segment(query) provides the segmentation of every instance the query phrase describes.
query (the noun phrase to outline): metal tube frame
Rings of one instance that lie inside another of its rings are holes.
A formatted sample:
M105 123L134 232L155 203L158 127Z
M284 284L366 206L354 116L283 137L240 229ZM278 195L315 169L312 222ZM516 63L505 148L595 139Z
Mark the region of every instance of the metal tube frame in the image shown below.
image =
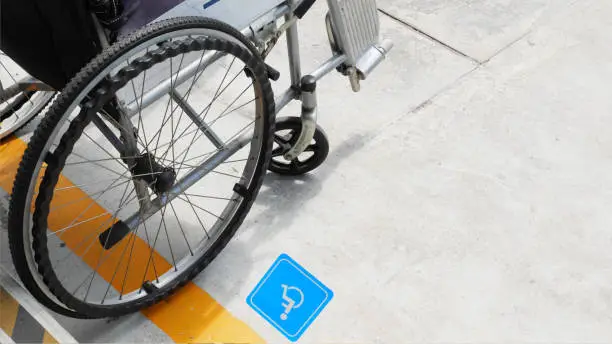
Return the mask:
M287 47L288 53L290 74L291 82L291 86L295 88L299 88L301 79L301 66L299 44L299 39L297 25L297 20L291 25L290 25L286 32L287 40ZM300 1L294 0L289 0L290 7L295 8ZM289 13L285 15L285 21L290 22L293 18L293 13Z
M132 215L123 222L130 228L134 229L186 190L221 164L232 156L251 141L252 135L244 134L234 140L209 158L204 162L174 184L174 186L167 192L158 196L154 199L149 201L148 198L145 206L142 206L139 212Z
M276 110L277 114L294 99L303 102L303 106L308 105L308 110L301 115L304 126L312 129L316 127L316 95L314 91L304 95L299 87L302 79L297 21L292 12L295 7L299 4L301 0L287 0L287 2L274 8L264 15L273 16L274 22L284 17L285 23L291 23L282 27L287 35L287 45L290 71L291 85L281 96L276 99ZM135 214L124 223L133 229L157 211L183 191L205 176L215 168L223 161L231 156L250 141L250 137L244 135L225 145L220 146L215 134L196 119L192 118L195 123L199 125L209 139L219 148L218 152L194 169L191 173L177 181L168 193L147 202L146 206L142 207L139 213ZM135 101L124 106L125 112L128 118L138 113L138 107L145 107L152 104L163 96L169 94L176 102L181 99L174 87L189 79L208 65L221 58L224 54L217 52L209 52L201 59L193 62L178 72L174 80L168 79L145 92L139 103ZM347 55L334 54L331 58L309 74L317 81L346 61ZM257 27L252 27L256 23L267 23L260 17L246 28L241 31L246 37L255 41L254 33L259 31ZM296 147L292 147L291 155L297 155L302 153ZM184 111L190 114L190 109L179 102ZM309 130L311 137L315 130ZM279 35L283 33L278 31L274 34ZM310 142L312 137L305 139Z
M209 52L201 60L195 61L190 64L177 73L177 76L174 81L169 79L161 83L150 90L145 92L141 102L133 102L125 106L129 115L138 114L138 106L143 107L150 105L165 95L170 93L174 85L182 84L182 83L207 66L223 56L221 53ZM289 88L276 102L277 107L276 111L277 113L292 100L300 98L299 85L302 77L299 44L299 36L297 28L297 20L294 23L286 28L288 57L290 70L291 84ZM292 11L300 2L299 0L289 0L285 3L278 6L262 16L273 16L274 21L284 17L286 23L294 19ZM340 55L336 54L311 73L315 78L318 81L337 67L346 61L346 55ZM254 33L260 28L251 26L256 23L265 22L258 18L246 28L240 31L248 38L254 40Z

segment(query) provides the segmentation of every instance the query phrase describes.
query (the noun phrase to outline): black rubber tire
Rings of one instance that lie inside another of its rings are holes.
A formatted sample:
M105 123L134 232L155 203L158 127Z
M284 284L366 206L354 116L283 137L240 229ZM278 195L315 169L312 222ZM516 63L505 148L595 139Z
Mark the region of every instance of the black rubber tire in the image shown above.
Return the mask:
M281 163L272 158L268 169L272 172L282 175L295 176L307 173L319 167L327 158L329 151L329 143L327 136L322 128L318 126L317 127L313 138L315 142L313 145L313 155L304 161L298 161L293 164L289 163ZM294 132L293 136L288 141L291 146L297 141L302 125L301 119L298 117L284 117L278 119L275 125L276 131L287 130L293 130Z
M266 71L266 67L254 46L239 32L228 25L213 19L198 17L178 17L152 24L132 34L106 50L87 65L68 84L38 127L29 143L19 167L13 188L9 211L9 239L12 258L20 278L31 293L44 305L55 311L68 316L82 318L94 318L115 317L132 313L162 300L196 276L215 258L231 239L249 211L262 184L269 162L272 148L275 119L274 96ZM37 198L34 225L32 229L38 270L48 288L62 304L58 304L44 293L36 283L31 273L27 262L23 232L24 228L24 216L30 207L27 198L30 183L50 134L56 128L73 99L106 67L125 52L155 37L169 32L193 28L201 28L219 31L234 37L246 45L248 50L234 42L215 40L215 48L219 47L243 60L261 88L262 96L264 126L261 151L252 182L245 194L247 195L229 224L207 252L190 268L175 278L172 282L140 299L119 305L95 305L86 304L75 298L63 288L51 267L46 253L46 213L49 202L41 197L42 191ZM36 230L45 224L45 230Z
M12 129L10 134L7 133L5 137L0 137L0 143L10 138L12 134L28 125L37 117L39 113L43 112L45 108L47 108L51 102L53 98L47 100L40 111L29 119L17 127ZM0 117L0 122L11 116L23 106L27 101L27 100L23 101L20 101L16 104L12 104L9 106L13 107L5 113L1 119ZM28 93L27 97L31 97L36 94L37 91L32 91Z
M32 97L36 91L30 91L26 92L22 92L25 94L18 94L16 97L18 98L14 100L14 103L11 103L8 107L10 108L6 110L6 113L0 113L0 121L2 121L9 117L21 108L28 100L28 99Z

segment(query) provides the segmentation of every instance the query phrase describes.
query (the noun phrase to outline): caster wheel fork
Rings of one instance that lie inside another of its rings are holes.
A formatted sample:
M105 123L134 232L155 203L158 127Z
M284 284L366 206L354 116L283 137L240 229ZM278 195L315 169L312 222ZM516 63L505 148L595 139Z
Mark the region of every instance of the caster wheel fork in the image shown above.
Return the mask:
M302 123L300 117L286 117L276 120L276 130L274 136L274 146L271 161L268 169L273 172L282 175L301 175L309 172L317 168L324 162L328 155L329 151L329 144L327 136L322 128L317 125L313 139L302 154L292 160L285 159L284 155L294 146L298 139L302 128Z

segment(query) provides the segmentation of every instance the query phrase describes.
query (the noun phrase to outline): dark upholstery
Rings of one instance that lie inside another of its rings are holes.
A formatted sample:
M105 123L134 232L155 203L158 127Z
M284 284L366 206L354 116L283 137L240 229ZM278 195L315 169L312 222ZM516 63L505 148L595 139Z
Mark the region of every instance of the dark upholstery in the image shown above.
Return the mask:
M99 45L92 27L90 18L83 0L0 0L1 24L1 34L0 49L14 61L30 74L57 89L61 89L99 50Z

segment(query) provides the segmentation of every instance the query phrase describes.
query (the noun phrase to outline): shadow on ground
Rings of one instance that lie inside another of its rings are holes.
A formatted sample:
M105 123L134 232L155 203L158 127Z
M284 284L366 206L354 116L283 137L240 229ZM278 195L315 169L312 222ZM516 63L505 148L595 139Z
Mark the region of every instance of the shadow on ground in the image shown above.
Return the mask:
M267 253L255 253L261 245L271 240L280 233L290 228L305 205L319 194L325 185L328 178L337 172L343 162L362 149L373 136L369 133L360 133L352 136L334 149L330 154L326 162L313 173L295 177L283 176L273 173L268 173L256 201L257 214L248 216L239 231L238 236L200 276L200 280L206 280L208 276L215 276L216 281L211 281L220 292L214 295L217 300L223 304L229 303L234 298L241 293L242 288L251 289L252 285L246 285L246 279L253 267L253 263L267 258L262 256ZM223 278L230 273L232 278Z

